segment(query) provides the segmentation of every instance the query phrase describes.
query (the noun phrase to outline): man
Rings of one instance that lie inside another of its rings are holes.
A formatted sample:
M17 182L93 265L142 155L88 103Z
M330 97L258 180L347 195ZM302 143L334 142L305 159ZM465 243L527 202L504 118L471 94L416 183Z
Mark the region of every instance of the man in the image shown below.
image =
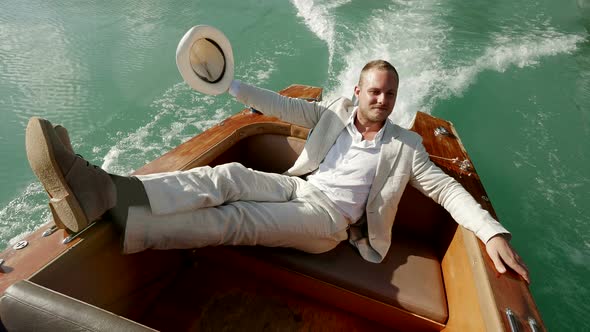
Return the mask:
M124 252L131 253L149 248L160 249L200 247L210 245L258 245L291 247L313 253L327 252L347 238L357 248L364 259L377 263L383 260L390 246L392 225L402 193L408 182L446 208L458 223L473 231L483 242L498 271L505 273L505 262L528 282L528 270L506 240L509 233L483 209L460 185L431 162L419 136L392 123L388 118L395 107L399 78L394 67L386 61L379 60L368 63L361 72L359 82L354 91L359 103L355 108L350 100L342 98L324 103L314 103L283 97L275 93L233 81L229 92L238 100L263 112L301 126L312 128L303 152L286 174L273 174L254 171L235 163L214 167L202 167L191 170L134 177L122 177L108 174L77 156L61 142L69 140L59 136L47 120L32 118L27 129L27 152L32 167L51 197L50 204L54 218L72 229L81 228L108 212L124 234ZM363 222L367 222L368 236L364 236L353 227ZM309 174L306 181L300 177Z

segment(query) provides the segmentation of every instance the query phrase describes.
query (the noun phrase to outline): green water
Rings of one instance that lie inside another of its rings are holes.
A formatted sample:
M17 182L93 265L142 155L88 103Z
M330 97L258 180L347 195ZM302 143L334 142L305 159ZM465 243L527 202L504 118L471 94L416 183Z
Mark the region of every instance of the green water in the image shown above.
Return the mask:
M370 59L384 58L395 64L401 75L400 93L393 119L408 127L418 110L451 120L461 135L502 222L513 232L513 243L530 268L533 281L531 289L548 328L557 332L590 330L586 315L590 310L590 189L589 153L590 127L590 0L464 1L460 0L416 1L315 1L311 0L275 1L99 1L94 2L37 1L1 1L0 20L0 234L0 247L6 246L49 219L45 196L28 167L24 150L24 129L29 116L38 115L68 127L77 151L112 172L128 173L240 109L229 96L209 97L192 92L181 80L174 63L176 44L186 30L196 24L210 24L222 29L231 41L236 59L236 76L243 81L272 89L280 89L294 82L325 87L325 96L350 95L361 66Z

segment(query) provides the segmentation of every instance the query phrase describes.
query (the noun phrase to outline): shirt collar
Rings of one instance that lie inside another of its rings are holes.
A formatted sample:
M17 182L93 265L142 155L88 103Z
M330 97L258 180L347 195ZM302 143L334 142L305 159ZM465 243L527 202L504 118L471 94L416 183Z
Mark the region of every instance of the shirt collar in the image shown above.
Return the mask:
M362 134L358 130L354 124L354 122L358 109L357 105L353 110L347 121L346 127L353 139L353 142L358 142L362 141ZM372 141L366 141L368 146L377 146L381 144L382 138L384 134L385 123L378 132Z

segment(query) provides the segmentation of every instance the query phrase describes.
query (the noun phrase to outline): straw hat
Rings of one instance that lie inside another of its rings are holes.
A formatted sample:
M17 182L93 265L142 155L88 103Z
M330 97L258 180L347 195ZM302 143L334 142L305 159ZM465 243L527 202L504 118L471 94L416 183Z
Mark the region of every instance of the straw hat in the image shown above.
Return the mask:
M217 95L221 94L227 91L234 77L234 62L231 44L225 35L220 31L213 27L205 25L199 25L191 28L182 38L178 45L176 53L176 60L177 66L185 82L194 89L204 94Z

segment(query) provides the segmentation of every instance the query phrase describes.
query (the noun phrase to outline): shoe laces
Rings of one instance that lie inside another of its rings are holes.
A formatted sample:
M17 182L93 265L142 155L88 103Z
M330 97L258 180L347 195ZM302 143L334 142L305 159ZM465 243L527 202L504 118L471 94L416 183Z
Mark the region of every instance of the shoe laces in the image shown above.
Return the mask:
M80 158L86 162L86 166L91 166L96 169L97 168L99 168L95 165L91 164L81 155L76 153L75 155Z

